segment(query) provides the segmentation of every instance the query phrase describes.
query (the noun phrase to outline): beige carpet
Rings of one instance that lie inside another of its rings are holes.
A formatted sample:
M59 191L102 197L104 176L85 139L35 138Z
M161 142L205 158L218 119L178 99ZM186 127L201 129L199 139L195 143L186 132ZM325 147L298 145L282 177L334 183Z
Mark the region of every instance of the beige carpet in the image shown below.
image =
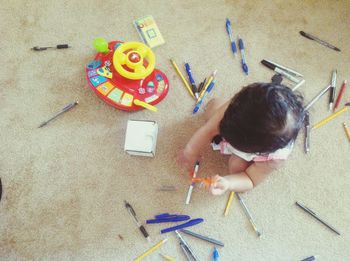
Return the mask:
M160 235L160 229L167 225L146 225L152 239L148 243L138 230L123 205L124 198L131 203L142 221L162 212L189 214L192 218L201 217L206 221L191 230L224 241L225 247L219 248L220 260L296 260L318 254L318 260L349 260L350 226L350 192L349 161L350 145L342 128L342 122L350 123L349 112L312 133L311 152L307 157L302 151L302 134L287 165L254 190L242 195L254 216L263 234L262 238L257 238L237 200L233 202L229 216L223 217L227 196L214 197L203 190L195 189L190 206L183 205L188 186L187 174L177 166L175 160L177 151L184 146L190 136L203 122L203 115L191 116L193 102L169 62L171 56L181 65L186 61L190 62L195 77L199 82L217 68L217 84L210 97L229 98L243 86L256 81L269 81L274 73L260 64L260 60L266 58L295 69L303 74L307 83L300 88L307 102L329 83L332 68L338 69L338 90L342 80L350 77L350 1L288 1L282 0L266 1L90 1L14 1L2 1L0 12L1 47L0 98L1 145L0 172L4 190L0 206L0 260L131 260L165 237L170 239L161 249L149 256L147 260L161 260L160 253L172 256L177 260L186 260L174 234ZM158 67L166 73L170 81L170 91L165 100L158 105L159 113L144 111L130 113L116 110L96 97L86 82L84 68L94 55L92 42L95 37L103 37L109 40L135 41L140 39L131 21L148 14L154 15L167 44L154 49ZM127 119L145 119L158 121L159 129L156 158L133 157L123 152ZM240 33L245 41L250 74L246 78L241 71L239 56L233 59L225 27L225 17L231 18L234 34ZM208 148L205 153L200 176L226 173L226 159ZM44 128L38 129L39 124L76 97L80 100L80 105ZM295 206L296 199L307 205L342 233L340 237ZM211 260L212 245L185 235L200 260ZM327 94L311 110L311 121L315 123L329 115ZM299 36L300 29L312 33L342 49L339 53ZM65 50L30 51L30 47L61 44L68 43L73 47ZM157 192L160 185L175 185L177 192ZM350 98L348 89L343 100Z

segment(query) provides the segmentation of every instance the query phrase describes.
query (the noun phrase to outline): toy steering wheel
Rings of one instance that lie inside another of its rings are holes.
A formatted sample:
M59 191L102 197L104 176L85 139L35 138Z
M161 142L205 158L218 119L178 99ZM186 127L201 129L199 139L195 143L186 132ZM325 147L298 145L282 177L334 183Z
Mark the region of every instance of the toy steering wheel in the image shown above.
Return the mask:
M128 42L124 43L115 50L113 57L113 64L116 71L121 75L126 78L136 80L142 79L146 77L152 73L155 67L155 56L153 52L149 47L142 43L138 42ZM147 58L147 63L145 66L144 59ZM125 65L129 70L127 70L124 66Z

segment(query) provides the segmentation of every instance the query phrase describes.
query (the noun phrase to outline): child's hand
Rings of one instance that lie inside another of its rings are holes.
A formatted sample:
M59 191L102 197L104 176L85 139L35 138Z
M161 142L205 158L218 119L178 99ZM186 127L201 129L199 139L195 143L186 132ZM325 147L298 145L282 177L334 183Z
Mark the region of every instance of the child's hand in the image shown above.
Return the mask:
M211 185L210 190L210 192L214 195L221 195L225 193L229 188L229 181L225 178L218 175L216 175L214 179L216 181Z
M195 155L193 155L189 153L184 149L179 152L177 156L177 161L179 165L185 168L189 171L193 171L193 169L196 163L196 161L200 160L200 157Z

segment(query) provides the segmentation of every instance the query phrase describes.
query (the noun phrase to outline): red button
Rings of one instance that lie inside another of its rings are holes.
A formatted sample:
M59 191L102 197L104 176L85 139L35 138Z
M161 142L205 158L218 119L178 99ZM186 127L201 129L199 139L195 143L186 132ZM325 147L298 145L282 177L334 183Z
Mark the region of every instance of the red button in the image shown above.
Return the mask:
M128 59L133 63L138 63L141 59L140 55L139 54L135 52L131 52L128 56Z

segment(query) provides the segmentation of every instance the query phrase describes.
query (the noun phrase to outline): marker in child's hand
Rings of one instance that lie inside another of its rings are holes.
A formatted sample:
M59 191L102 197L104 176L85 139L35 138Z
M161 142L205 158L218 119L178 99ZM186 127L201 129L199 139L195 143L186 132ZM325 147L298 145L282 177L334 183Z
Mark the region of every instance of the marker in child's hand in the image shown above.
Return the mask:
M207 177L205 178L192 178L192 183L200 183L200 185L204 185L206 189L207 188L210 188L210 186L214 185L217 179L216 177Z
M194 182L191 182L186 198L185 203L187 206L190 202L191 197L194 186ZM196 178L197 173L199 169L199 161L197 161L191 178Z

